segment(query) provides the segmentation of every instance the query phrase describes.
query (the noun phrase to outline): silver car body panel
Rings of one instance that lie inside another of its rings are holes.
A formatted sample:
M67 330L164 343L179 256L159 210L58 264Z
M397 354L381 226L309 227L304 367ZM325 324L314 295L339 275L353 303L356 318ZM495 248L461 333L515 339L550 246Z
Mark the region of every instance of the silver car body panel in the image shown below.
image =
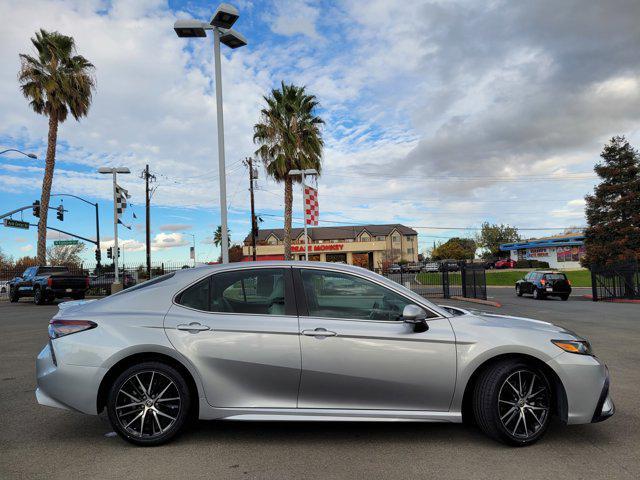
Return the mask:
M37 357L37 398L40 403L96 415L98 390L106 373L121 360L140 353L154 353L169 356L184 366L192 376L198 390L201 419L269 420L461 421L462 400L469 378L485 362L503 354L526 354L546 363L558 375L566 391L569 423L591 422L608 373L605 365L595 357L565 353L551 343L550 339L576 339L576 334L547 322L471 311L455 316L398 284L366 270L351 266L300 262L245 263L181 270L169 279L138 290L120 293L96 301L63 303L55 318L92 320L98 328L52 340ZM200 312L174 304L176 293L210 274L239 268L298 267L332 270L365 277L405 296L437 316L428 320L429 331L415 334L404 323L287 316L270 316ZM196 333L175 330L177 324L192 322L204 323L212 330ZM337 333L335 337L309 337L298 334L304 329L326 328Z

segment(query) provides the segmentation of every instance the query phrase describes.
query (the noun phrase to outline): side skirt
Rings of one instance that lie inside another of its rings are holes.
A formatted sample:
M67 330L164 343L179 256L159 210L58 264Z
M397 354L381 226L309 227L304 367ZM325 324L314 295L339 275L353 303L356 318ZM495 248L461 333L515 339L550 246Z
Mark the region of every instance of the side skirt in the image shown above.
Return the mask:
M240 409L212 408L208 406L203 409L201 401L200 419L218 419L242 421L313 421L384 422L438 422L461 423L463 418L460 412L398 411L380 410L355 410L333 409L266 409L258 408Z

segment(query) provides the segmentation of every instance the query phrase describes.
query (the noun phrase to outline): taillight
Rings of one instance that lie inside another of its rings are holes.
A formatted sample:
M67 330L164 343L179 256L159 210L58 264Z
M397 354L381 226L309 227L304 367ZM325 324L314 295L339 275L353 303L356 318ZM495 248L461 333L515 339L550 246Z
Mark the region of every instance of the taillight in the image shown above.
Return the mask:
M546 280L544 279L545 278L541 279L540 283L542 284L540 285L544 285L546 284Z
M64 336L95 328L97 324L91 321L81 320L51 320L48 327L48 331L50 339L55 339Z
M53 278L49 277L47 280L47 285L50 287L52 287L53 283Z
M571 281L567 279L567 282L570 287L571 285Z

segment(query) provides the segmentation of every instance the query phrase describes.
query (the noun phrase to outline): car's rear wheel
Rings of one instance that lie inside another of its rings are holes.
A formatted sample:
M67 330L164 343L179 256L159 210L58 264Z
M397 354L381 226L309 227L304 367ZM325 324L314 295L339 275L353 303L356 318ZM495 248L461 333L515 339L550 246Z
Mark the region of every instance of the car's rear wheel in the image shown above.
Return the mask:
M85 294L84 292L82 293L77 293L71 296L75 300L80 300L85 298Z
M533 294L533 298L537 300L543 300L545 297L543 293L536 287L534 287Z
M189 389L182 375L174 368L166 364L158 362L145 362L126 369L113 383L109 392L107 403L107 411L112 427L122 438L136 445L153 446L165 443L179 434L188 420L191 401Z
M569 295L567 294L563 295L560 296L562 297L560 297L562 301L567 301L569 297Z
M552 411L553 397L551 387L548 380L542 371L522 361L508 360L489 367L481 376L475 386L473 402L474 415L478 425L488 436L509 445L522 446L530 445L542 437L548 428Z
M520 297L523 295L522 290L521 292L521 287L518 283L518 285L516 285L516 295Z

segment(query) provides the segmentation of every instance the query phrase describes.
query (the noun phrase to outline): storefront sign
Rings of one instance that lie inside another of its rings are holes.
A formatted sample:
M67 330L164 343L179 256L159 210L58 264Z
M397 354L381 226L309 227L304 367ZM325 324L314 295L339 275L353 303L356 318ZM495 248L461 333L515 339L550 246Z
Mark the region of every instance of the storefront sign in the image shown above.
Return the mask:
M313 244L309 245L309 252L337 251L341 251L343 248L343 244L335 243L331 243L329 244L317 244L313 245ZM293 253L294 252L305 252L305 245L292 245L291 249Z

